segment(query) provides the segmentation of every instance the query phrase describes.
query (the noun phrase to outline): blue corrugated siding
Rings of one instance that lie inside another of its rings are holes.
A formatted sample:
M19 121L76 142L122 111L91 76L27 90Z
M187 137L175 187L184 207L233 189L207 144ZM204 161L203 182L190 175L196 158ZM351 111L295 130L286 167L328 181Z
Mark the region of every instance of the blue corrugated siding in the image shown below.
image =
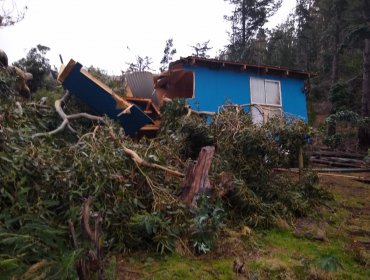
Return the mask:
M219 106L229 102L235 104L243 104L250 103L250 77L255 77L275 80L279 80L281 84L282 100L283 111L290 114L298 116L307 121L306 97L303 92L304 84L304 80L265 75L259 75L242 72L226 70L217 70L204 67L192 67L188 66L184 69L195 71L195 98L188 100L189 104L196 110L217 112Z

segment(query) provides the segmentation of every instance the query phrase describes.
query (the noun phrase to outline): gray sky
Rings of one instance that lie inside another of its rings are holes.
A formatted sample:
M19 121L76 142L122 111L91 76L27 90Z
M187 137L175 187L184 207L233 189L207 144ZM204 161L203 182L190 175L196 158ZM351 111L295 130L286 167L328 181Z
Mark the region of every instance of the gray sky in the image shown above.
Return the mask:
M0 47L7 53L10 63L26 56L30 48L34 47L39 43L52 49L48 54L51 64L60 67L59 54L63 56L65 64L72 58L87 67L92 65L105 70L110 74L119 74L127 68L126 62L133 62L136 55L152 57L153 63L152 68L158 72L159 64L162 57L166 39L172 38L177 52L175 59L193 54L190 46L210 40L209 46L214 48L208 53L213 56L228 43L227 31L230 30L230 24L224 20L222 16L231 14L231 5L222 0L76 0L16 0L19 9L27 4L28 8L24 20L14 26L0 29ZM270 28L283 21L295 6L295 0L283 0L283 6L267 26Z

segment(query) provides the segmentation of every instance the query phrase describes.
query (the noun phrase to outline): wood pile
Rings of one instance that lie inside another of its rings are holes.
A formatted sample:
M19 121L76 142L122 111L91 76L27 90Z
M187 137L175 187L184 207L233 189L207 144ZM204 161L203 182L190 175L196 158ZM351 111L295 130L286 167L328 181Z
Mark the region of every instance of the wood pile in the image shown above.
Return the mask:
M321 150L316 150L318 151L313 151L310 158L310 162L315 165L326 166L330 167L351 168L366 168L366 162L363 160L365 156L364 154L337 151Z

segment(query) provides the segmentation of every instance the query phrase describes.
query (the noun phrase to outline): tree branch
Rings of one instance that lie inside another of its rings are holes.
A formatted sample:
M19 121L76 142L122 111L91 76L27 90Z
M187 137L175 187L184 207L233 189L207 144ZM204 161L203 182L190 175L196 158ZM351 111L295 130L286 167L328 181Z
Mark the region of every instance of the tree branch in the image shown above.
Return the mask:
M180 172L157 164L151 163L148 162L143 159L134 151L126 147L122 144L121 145L124 151L137 165L151 168L158 169L162 170L172 175L182 177L186 176L184 174ZM111 128L110 128L109 132L112 138L116 140L116 136Z
M67 91L64 96L60 99L56 100L54 105L57 112L63 120L63 121L59 127L51 131L42 133L37 133L32 136L32 138L47 136L49 136L57 133L65 129L66 125L70 131L74 133L78 133L77 132L70 124L70 120L76 119L79 118L85 118L89 119L93 121L99 121L104 123L104 119L102 117L93 115L86 113L79 113L68 115L63 111L62 105L65 101L70 95L68 91Z

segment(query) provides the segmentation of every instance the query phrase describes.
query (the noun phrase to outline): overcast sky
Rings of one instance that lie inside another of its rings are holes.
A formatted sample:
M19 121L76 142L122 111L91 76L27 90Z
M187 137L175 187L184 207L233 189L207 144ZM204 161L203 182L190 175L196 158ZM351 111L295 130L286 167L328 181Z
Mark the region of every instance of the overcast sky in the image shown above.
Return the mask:
M106 70L108 74L119 74L127 68L127 63L135 61L135 55L152 57L153 63L152 68L158 72L159 63L162 58L166 40L172 37L177 53L175 59L191 55L192 51L190 46L210 40L209 46L214 48L208 53L213 56L228 43L228 36L227 32L230 28L230 24L224 20L222 16L231 14L231 5L222 0L74 0L15 0L19 9L27 4L28 8L24 20L14 26L0 29L0 48L7 53L10 63L26 56L29 49L39 44L49 47L48 57L52 66L60 67L59 53L63 58L66 64L71 58L88 67L92 65L101 69ZM267 26L270 28L283 21L295 6L295 0L283 0L283 6Z

